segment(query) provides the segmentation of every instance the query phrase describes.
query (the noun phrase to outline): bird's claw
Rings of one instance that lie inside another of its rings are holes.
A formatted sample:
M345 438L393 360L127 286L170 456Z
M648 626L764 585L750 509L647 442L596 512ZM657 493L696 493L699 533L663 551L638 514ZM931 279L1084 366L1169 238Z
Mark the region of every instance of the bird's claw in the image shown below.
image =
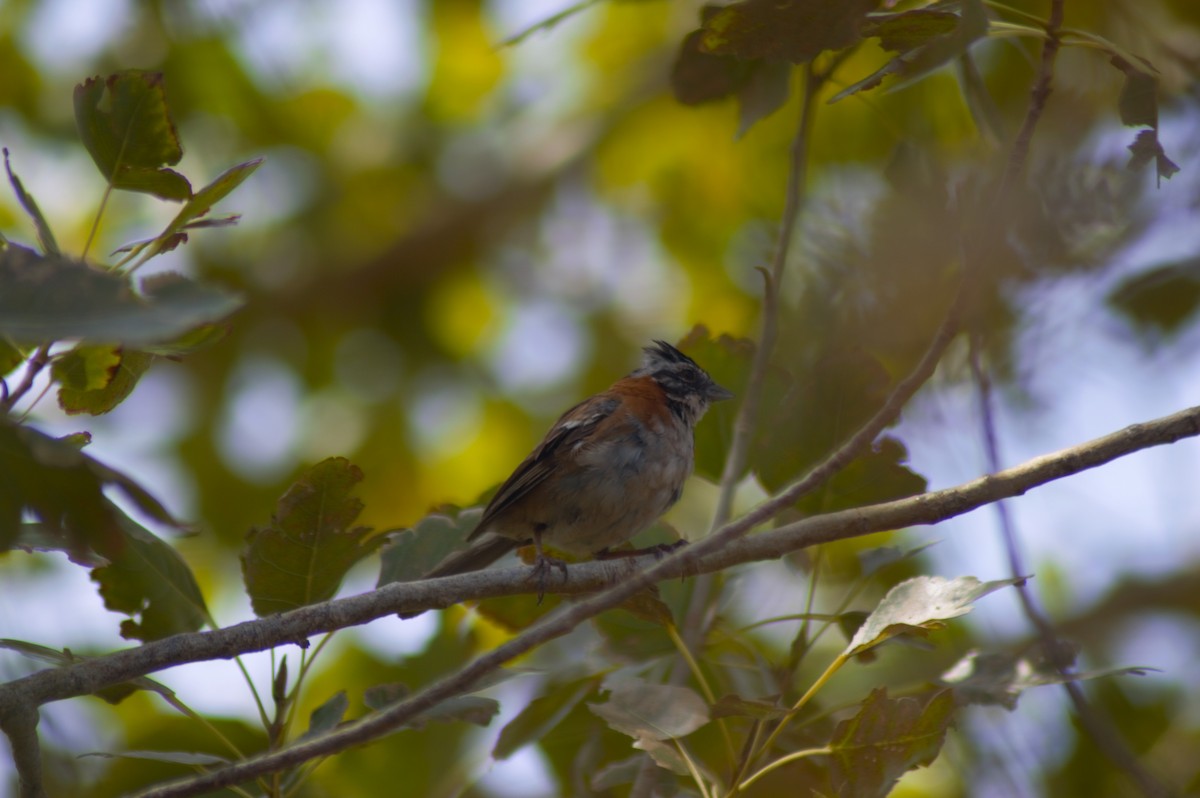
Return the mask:
M543 555L539 555L535 561L528 579L536 579L538 587L537 601L539 605L543 602L548 574L551 568L556 568L561 571L564 581L568 578L567 562Z

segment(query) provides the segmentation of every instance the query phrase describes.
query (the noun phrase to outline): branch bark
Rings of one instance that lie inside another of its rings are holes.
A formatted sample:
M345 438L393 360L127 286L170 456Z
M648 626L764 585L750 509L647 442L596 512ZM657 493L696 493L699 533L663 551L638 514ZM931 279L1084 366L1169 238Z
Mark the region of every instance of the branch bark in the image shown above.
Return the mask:
M601 592L550 614L518 636L405 701L321 737L182 782L161 785L144 794L144 798L191 795L243 781L374 739L391 731L446 698L463 693L502 664L571 629L656 582L688 574L706 573L753 561L773 559L805 547L908 526L933 524L1145 449L1200 435L1200 410L1200 405L1084 443L955 487L891 502L814 517L738 540L730 541L774 515L770 501L708 538L683 549L641 572L636 567L654 560L592 562L571 566L568 579L553 573L546 590L567 594ZM530 592L526 568L510 568L419 582L389 585L371 593L331 601L220 630L181 635L61 668L44 670L0 686L0 718L9 718L20 709L85 694L175 665L224 658L288 643L306 644L307 637L362 623L400 611L410 611L460 601Z

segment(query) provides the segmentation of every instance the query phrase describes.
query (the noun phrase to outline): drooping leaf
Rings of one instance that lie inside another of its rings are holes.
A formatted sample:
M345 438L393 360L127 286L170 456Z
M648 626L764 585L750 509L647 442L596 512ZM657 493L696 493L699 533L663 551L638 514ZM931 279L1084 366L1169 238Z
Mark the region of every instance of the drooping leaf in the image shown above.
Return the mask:
M805 63L825 50L840 50L857 42L867 14L879 6L879 0L746 0L725 6L705 20L700 45L701 52L734 55L740 58Z
M737 91L739 118L738 137L744 136L755 123L771 115L785 104L789 96L791 69L790 65L783 63L764 62L754 69L748 79Z
M25 360L25 356L19 348L4 338L0 337L0 377L6 375L12 371Z
M405 726L416 728L421 728L429 722L463 722L486 727L499 712L499 702L490 698L469 695L450 698L419 714L407 722Z
M927 480L904 464L908 458L907 448L892 436L883 436L873 447L836 474L823 487L796 503L802 512L826 512L914 496L926 492Z
M222 320L241 306L241 300L232 294L193 282L180 276L158 275L143 283L141 295L135 291L127 276L96 270L80 262L58 257L43 257L23 247L10 246L0 250L0 334L14 341L45 341L77 338L103 343L147 344L175 339L197 327Z
M7 148L3 148L5 167L9 181L21 205L33 221L43 253L47 255L60 255L60 250L50 227L33 197L26 191L21 181L12 170L9 159L9 152Z
M1000 705L1011 711L1016 708L1020 696L1025 690L1036 687L1122 675L1143 675L1155 669L1142 667L1122 667L1063 674L1045 661L1035 661L1027 657L1013 655L1006 652L988 652L972 651L941 676L941 683L953 689L961 704Z
M383 538L368 539L369 528L352 525L362 510L362 502L350 494L363 477L362 472L346 459L336 457L327 459L312 467L291 485L279 501L270 524L250 530L241 557L244 581L256 615L262 616L293 609L332 598L346 573L352 565L378 547Z
M341 723L349 706L349 701L345 690L340 690L311 713L309 726L300 739L304 739L316 736L332 730Z
M862 29L862 36L872 38L878 38L880 46L884 49L899 53L905 53L930 43L935 38L949 34L958 26L960 19L958 15L948 11L926 8L913 8L905 11L873 14L868 17Z
M701 42L706 33L703 27L685 36L672 68L670 79L672 90L676 99L684 105L696 105L721 99L731 95L743 86L759 65L756 61L745 60L732 55L716 55L701 48ZM720 10L720 6L706 5L701 10L702 25Z
M956 709L953 692L946 689L924 697L888 698L886 688L873 689L855 716L838 724L828 746L832 750L830 779L835 795L854 795L858 798L882 798L887 795L900 777L909 770L932 763L940 751Z
M505 759L526 745L540 740L553 730L580 703L592 692L596 685L595 680L587 679L551 686L547 692L533 700L501 730L492 752L492 758L499 760Z
M1118 100L1118 107L1122 124L1129 126L1143 126L1158 129L1158 115L1157 94L1158 80L1149 65L1138 65L1115 54L1111 59L1111 63L1124 74L1125 78Z
M463 510L450 505L439 509L422 518L412 529L405 529L388 535L386 544L381 551L381 567L377 588L393 582L405 582L417 580L440 562L450 553L465 545L466 536L477 526L482 514L482 508L470 508Z
M924 634L929 630L942 628L946 620L969 613L974 601L996 590L1022 582L1024 578L1016 578L983 582L971 576L950 579L934 576L918 576L895 585L884 597L859 628L843 652L845 656L857 655L899 634Z
M174 548L136 523L117 508L112 507L124 540L119 554L109 557L110 563L92 571L92 575L107 609L133 616L121 623L121 633L124 638L146 641L161 639L179 633L196 631L206 623L209 616L203 596L191 570Z
M735 695L729 694L721 697L711 708L711 715L713 719L725 717L747 717L759 720L776 720L788 714L788 709L776 703L753 699L748 699Z
M660 598L657 587L653 585L649 588L639 592L623 602L618 606L639 618L664 627L672 625L674 620L670 607Z
M74 102L76 123L82 140L101 173L114 188L149 193L164 199L185 200L192 195L191 186L184 176L166 167L176 165L182 157L182 148L166 103L162 74L137 70L129 70L103 78L93 77L75 87Z
M153 360L153 356L145 352L107 345L80 344L54 361L52 375L60 385L58 399L60 407L69 414L87 413L93 415L100 415L113 409L129 395Z
M675 685L657 684L639 679L623 679L610 686L609 699L603 703L588 703L588 708L602 719L612 728L631 737L663 740L686 736L707 723L710 719L708 706L700 696L689 688Z
M109 559L123 551L124 538L119 521L122 516L103 495L102 486L113 485L119 488L145 512L166 523L178 524L155 499L128 477L87 456L71 443L55 439L27 426L16 425L0 420L0 474L6 475L0 482L0 552L13 547L21 530L22 513L29 512L48 527L60 531L66 537L62 544L77 560L86 557L93 551Z

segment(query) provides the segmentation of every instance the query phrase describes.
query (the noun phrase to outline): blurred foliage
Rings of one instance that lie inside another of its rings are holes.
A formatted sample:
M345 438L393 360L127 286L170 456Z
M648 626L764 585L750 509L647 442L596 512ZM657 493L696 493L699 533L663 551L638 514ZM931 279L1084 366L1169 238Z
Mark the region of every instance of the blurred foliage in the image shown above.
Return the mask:
M1021 332L1038 321L1030 296L1053 279L1115 279L1108 304L1149 348L1185 339L1200 306L1195 256L1183 255L1135 272L1124 264L1162 215L1151 189L1197 155L1165 150L1159 125L1199 126L1200 5L1182 0L1069 2L1052 96L1036 131L1027 180L999 195L1007 156L1027 110L1047 13L1046 2L653 2L578 2L538 24L515 2L411 2L384 13L377 4L148 2L124 5L104 24L85 16L85 1L0 3L0 132L12 194L0 198L0 359L5 417L0 420L0 552L0 575L61 551L88 568L123 637L146 641L216 623L208 611L248 592L259 615L331 597L354 564L383 546L379 583L414 578L471 529L479 504L564 408L628 371L647 340L667 337L743 396L757 345L765 269L777 244L792 143L806 85L814 87L806 205L779 295L779 342L769 362L744 479L769 493L794 480L856 429L919 358L956 294L964 262L977 273L964 318L994 379L1019 389ZM938 633L946 608L873 631L892 606L887 588L921 572L922 550L878 549L874 538L844 542L717 578L699 600L694 579L665 585L528 656L489 697L463 696L433 710L426 725L246 789L300 795L489 795L486 758L519 760L550 795L626 795L635 781L685 796L796 752L815 751L763 772L742 794L887 794L967 795L1003 792L1019 766L1029 790L1049 795L1125 795L1124 775L1063 718L1057 747L1016 764L995 758L996 729L969 722L968 687L1015 707L1022 689L1055 682L1015 646L960 623ZM445 612L418 654L385 657L346 633L274 663L274 688L246 698L248 721L195 717L155 682L95 718L111 754L158 751L166 758L73 759L79 736L45 737L51 794L112 796L185 773L215 756L231 760L361 716L440 677L560 604L517 595ZM1196 786L1196 723L1178 708L1184 682L1160 678L1101 680L1096 705L1165 784ZM1183 565L1165 588L1119 583L1092 608L1071 608L1061 627L1093 658L1109 657L1125 626L1171 615L1196 639L1195 577ZM923 492L927 479L895 429L787 516L811 515ZM701 537L732 435L736 403L715 406L697 430L697 478L652 541ZM184 421L129 477L105 465L129 434L170 411ZM790 597L786 618L768 618L740 594L762 574ZM76 656L48 629L46 640L2 644L54 667ZM714 621L688 668L677 657L700 599ZM159 501L139 483L161 469L188 489ZM172 531L183 517L200 532L175 548L129 516ZM969 375L953 351L933 389L955 390ZM996 667L957 685L948 674L967 656ZM109 436L77 434L102 413ZM91 32L72 49L56 42L81 26ZM938 757L944 739L957 740L953 765Z

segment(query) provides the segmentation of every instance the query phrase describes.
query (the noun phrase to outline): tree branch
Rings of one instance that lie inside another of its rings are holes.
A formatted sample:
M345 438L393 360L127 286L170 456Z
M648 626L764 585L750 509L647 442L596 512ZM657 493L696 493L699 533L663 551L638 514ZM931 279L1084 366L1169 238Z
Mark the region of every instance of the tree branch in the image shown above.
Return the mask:
M42 777L41 758L37 727L39 720L38 705L31 701L19 701L14 701L0 709L0 727L9 739L19 780L19 789L21 798L45 798Z
M575 594L604 591L544 617L523 633L405 701L325 735L190 780L161 786L145 794L145 798L190 795L243 781L379 737L449 697L463 693L500 665L571 629L656 582L689 574L710 572L753 561L771 559L808 546L914 525L932 524L1148 448L1200 435L1200 406L1134 426L962 485L891 502L814 517L730 543L731 539L771 517L772 500L707 539L687 547L640 572L635 561L604 561L572 565L567 580L555 572L547 581L547 591ZM417 582L393 584L367 594L331 601L216 631L180 635L62 668L43 670L0 686L0 717L11 718L16 709L85 694L175 665L228 657L291 642L302 644L309 636L369 621L389 614L435 606L452 592L458 601L529 592L528 568L510 568Z

